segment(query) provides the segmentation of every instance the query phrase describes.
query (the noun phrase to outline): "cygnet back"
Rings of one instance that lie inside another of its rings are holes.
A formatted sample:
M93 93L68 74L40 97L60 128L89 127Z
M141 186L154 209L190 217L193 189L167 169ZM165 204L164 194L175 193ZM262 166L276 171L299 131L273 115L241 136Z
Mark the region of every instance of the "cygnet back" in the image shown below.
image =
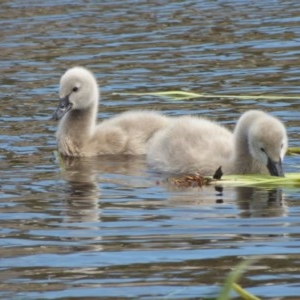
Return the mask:
M258 110L250 110L243 114L239 120L233 133L222 126L206 119L187 116L176 119L166 128L156 133L150 141L147 159L150 167L158 171L176 174L197 172L203 175L213 175L220 166L225 174L247 174L252 173L269 174L275 176L283 176L282 163L287 147L287 137L284 125L277 119L268 114Z
M183 116L172 121L171 125L157 132L150 141L147 156L148 163L154 170L175 174L191 173L198 172L205 175L212 175L223 162L229 158L233 150L233 134L226 128L213 122L203 118L188 116Z

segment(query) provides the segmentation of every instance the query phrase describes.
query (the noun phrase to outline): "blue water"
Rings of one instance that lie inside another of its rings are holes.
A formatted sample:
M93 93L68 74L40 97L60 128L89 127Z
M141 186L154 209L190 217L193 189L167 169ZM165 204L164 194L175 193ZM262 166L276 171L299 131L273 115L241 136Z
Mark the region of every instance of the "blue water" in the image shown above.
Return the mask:
M299 95L300 3L296 1L166 1L37 1L5 1L1 4L0 21L1 74L0 113L0 297L4 299L198 299L215 299L228 273L240 262L250 257L263 256L257 263L246 270L240 282L247 290L264 299L297 299L300 293L299 279L300 225L300 187L266 189L250 187L224 187L222 191L210 187L181 189L167 182L164 177L148 170L144 158L106 157L58 162L52 152L57 149L54 134L58 124L50 118L58 102L58 85L60 77L67 68L77 65L88 67L94 72L100 85L102 101L100 105L99 120L127 110L148 108L159 110L169 115L205 115L232 128L240 114L250 108L263 109L279 117L287 126L290 147L300 147L300 105L298 99L258 100L250 96L246 100L214 98L177 101L150 96L116 95L121 92L144 92L182 90L208 94L275 95ZM287 156L284 163L285 172L299 172L299 156Z

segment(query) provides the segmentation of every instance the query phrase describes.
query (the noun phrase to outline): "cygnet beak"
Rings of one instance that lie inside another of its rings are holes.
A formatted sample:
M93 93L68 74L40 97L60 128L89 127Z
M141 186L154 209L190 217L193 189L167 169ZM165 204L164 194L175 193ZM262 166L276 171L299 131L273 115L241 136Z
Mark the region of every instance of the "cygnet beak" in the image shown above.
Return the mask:
M72 107L72 103L70 103L69 98L69 96L67 96L61 99L60 100L59 104L54 114L53 115L53 119L58 120L62 118Z
M277 162L272 161L269 157L267 167L271 176L285 177L284 176L284 171L283 173L282 163L281 159Z

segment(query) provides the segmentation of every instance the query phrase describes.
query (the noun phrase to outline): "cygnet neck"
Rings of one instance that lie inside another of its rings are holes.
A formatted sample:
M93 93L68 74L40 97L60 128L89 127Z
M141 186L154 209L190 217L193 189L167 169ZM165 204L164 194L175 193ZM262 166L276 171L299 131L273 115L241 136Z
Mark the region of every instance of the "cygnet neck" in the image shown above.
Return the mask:
M68 117L68 121L71 124L69 128L71 127L74 131L78 133L79 131L81 136L86 138L92 135L95 130L96 125L97 111L97 107L93 106L83 109L75 109L70 111Z
M254 111L249 111L245 114L239 119L234 131L234 144L233 153L230 161L233 167L232 172L238 174L256 173L267 172L266 167L262 165L254 159L250 151L249 142L251 127L256 120L263 114L261 111L257 111L253 110Z

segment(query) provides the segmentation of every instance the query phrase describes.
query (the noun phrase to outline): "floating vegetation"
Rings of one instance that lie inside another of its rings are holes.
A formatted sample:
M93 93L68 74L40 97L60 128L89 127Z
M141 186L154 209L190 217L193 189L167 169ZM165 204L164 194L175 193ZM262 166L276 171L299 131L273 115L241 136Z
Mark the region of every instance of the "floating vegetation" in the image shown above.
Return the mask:
M197 98L225 98L245 100L252 99L258 99L275 100L292 99L299 100L300 96L275 95L239 95L217 94L213 94L199 93L180 91L165 91L161 92L157 92L135 93L126 92L122 93L112 93L115 95L122 95L145 96L156 96L169 99L176 100L185 100Z
M165 92L160 92L140 93L112 93L115 95L121 95L138 96L155 96L173 100L186 100L190 99L197 98L201 97L202 94L193 93L189 92L179 91L167 91Z
M210 184L212 180L214 180L215 179L209 177L205 177L197 173L196 173L192 175L186 175L178 177L171 177L166 180L171 183L180 188L197 187L202 187L202 186Z
M289 155L300 155L300 147L289 147L286 154Z
M271 187L300 187L300 173L286 173L284 177L280 177L265 175L258 174L248 175L229 175L223 176L221 180L217 181L218 184L222 184L224 186L248 186Z
M203 176L202 175L198 173L176 177L171 177L167 179L167 181L172 183L176 186L181 188L196 187L202 187L202 186L211 184L213 181L216 182L216 180L220 180L223 174L222 169L220 166L216 171L213 177Z
M284 177L279 177L259 174L243 175L226 175L222 176L222 172L221 168L218 168L213 177L209 176L203 176L198 173L186 175L175 177L171 177L167 179L168 182L173 184L178 187L182 188L195 187L202 187L206 185L225 186L245 186L272 187L300 187L300 173L286 173Z

